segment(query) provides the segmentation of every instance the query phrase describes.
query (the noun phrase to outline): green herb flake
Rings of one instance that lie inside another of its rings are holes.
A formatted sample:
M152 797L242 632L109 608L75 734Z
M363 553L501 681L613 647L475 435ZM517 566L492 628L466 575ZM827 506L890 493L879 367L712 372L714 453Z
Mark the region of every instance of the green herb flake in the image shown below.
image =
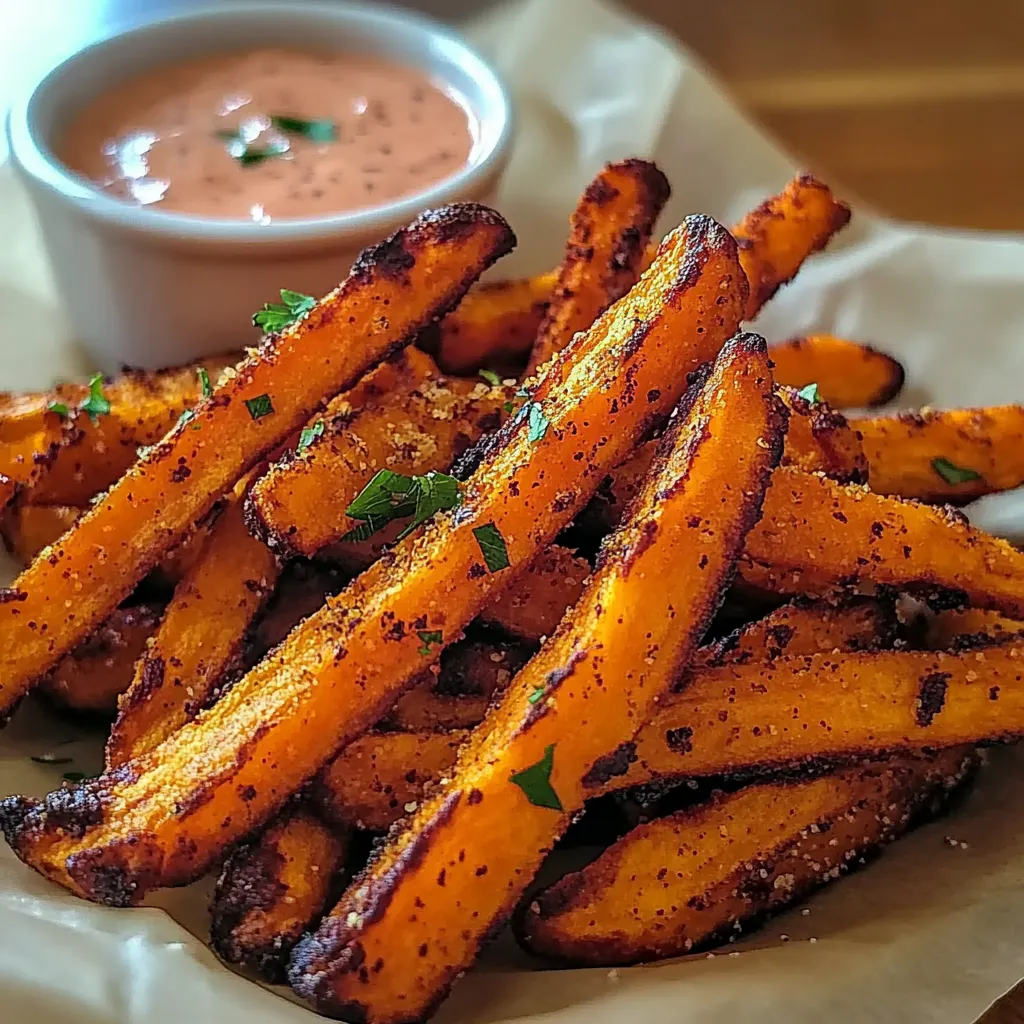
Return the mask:
M75 784L79 783L95 776L91 776L83 772L75 771L64 772L62 776L63 780Z
M509 566L510 562L507 550L506 542L493 522L473 529L473 534L477 542L489 571L496 572Z
M958 466L942 456L932 459L932 467L941 478L949 485L955 485L982 479L982 475L970 468Z
M301 452L312 445L315 440L323 436L325 428L323 420L318 420L315 424L305 427L301 430L299 440L296 447L296 452Z
M543 439L550 425L550 421L543 411L538 403L530 401L529 405L528 420L528 438L531 443L535 443Z
M213 390L208 372L204 367L200 367L197 371L201 387L201 397L206 398L210 396Z
M335 123L326 119L309 120L287 115L270 115L271 126L284 133L302 136L313 142L322 143L337 141L338 137L338 129Z
M503 406L506 413L512 413L515 407L512 401L506 401Z
M280 139L272 140L263 145L250 144L238 131L218 131L214 134L226 143L226 147L230 156L238 162L240 166L246 167L260 164L266 160L281 156L288 151L289 145L286 140Z
M192 422L196 420L196 415L193 409L186 409L181 414L176 424L176 428L187 424L192 423L189 429L196 431L201 430L201 423L197 422Z
M253 316L253 324L267 333L279 332L313 309L317 300L312 296L286 289L280 289L281 303L266 303L263 308Z
M563 806L550 781L552 771L555 746L553 743L546 747L544 757L536 763L511 776L511 781L521 789L531 804L537 806L559 811L563 811Z
M272 402L270 396L265 393L250 399L246 399L244 403L252 420L257 421L274 413Z
M346 510L347 516L363 521L340 539L347 542L362 542L394 521L408 518L412 520L398 536L399 541L432 517L436 512L456 507L462 501L459 481L449 475L432 471L422 476L408 476L381 469L355 498Z
M811 383L797 391L797 396L812 404L816 404L820 402L819 384L815 383Z
M443 641L443 633L439 630L432 630L430 631L420 630L416 632L422 644L418 651L421 655L431 655L431 644L441 644Z
M46 753L41 755L31 756L30 760L35 763L39 764L54 765L70 764L74 759L68 756L63 756Z
M544 696L546 692L545 687L539 686L532 691L528 697L528 702L533 705L539 702Z
M111 405L103 392L103 376L100 372L90 378L89 387L89 395L84 402L80 405L80 409L88 414L95 424L100 415L110 414Z
M502 385L502 378L494 371L486 368L478 371L480 376L491 385L496 387Z
M68 405L66 403L54 400L49 402L46 407L48 412L53 412L63 419L65 419L69 416L70 412Z

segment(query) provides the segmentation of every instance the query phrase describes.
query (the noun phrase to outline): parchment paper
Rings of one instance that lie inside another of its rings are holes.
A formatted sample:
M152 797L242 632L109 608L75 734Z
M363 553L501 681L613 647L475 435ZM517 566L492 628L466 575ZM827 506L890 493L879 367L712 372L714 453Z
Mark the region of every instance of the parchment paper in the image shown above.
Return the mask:
M1024 754L1001 749L962 809L894 846L878 863L812 898L808 915L793 911L724 954L620 971L523 972L523 958L502 940L460 986L437 1018L446 1024L524 1021L600 1024L627 1021L758 1024L903 1021L919 1024L968 1024L1024 974L1024 820L1017 809L1024 782ZM580 190L604 161L629 155L654 156L675 188L665 227L691 211L708 212L728 223L786 181L794 165L734 110L691 58L647 28L592 0L536 0L505 9L469 31L496 59L518 95L521 134L500 204L520 235L520 248L498 272L515 273L550 266L559 258L568 214ZM842 239L771 303L757 325L770 339L817 329L876 343L904 360L910 381L905 404L961 405L1024 401L1024 244L1016 237L936 232L890 224L861 211ZM6 1024L177 1024L181 1021L260 1024L313 1021L312 1013L222 968L204 946L207 882L156 897L155 908L116 912L82 903L24 868L4 848L0 853L0 1019ZM74 355L24 201L5 169L0 171L0 305L0 387L39 385L88 370ZM28 759L47 750L75 758L72 768L89 772L100 766L99 740L28 706L0 737L0 791L40 794L57 785L66 766L38 766ZM1021 518L1004 504L997 512L1005 532L1018 528Z

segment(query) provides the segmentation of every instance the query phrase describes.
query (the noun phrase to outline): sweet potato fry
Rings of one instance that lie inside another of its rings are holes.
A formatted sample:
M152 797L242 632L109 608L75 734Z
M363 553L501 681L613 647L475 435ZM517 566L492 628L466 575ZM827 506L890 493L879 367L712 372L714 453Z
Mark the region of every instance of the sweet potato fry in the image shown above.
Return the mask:
M660 170L650 162L632 159L605 166L584 192L570 220L570 234L550 305L533 344L526 375L531 375L569 344L576 333L587 330L599 315L633 286L644 269L646 250L657 218L670 195L669 183Z
M16 504L7 510L0 524L0 533L8 550L23 564L28 564L44 548L50 545L66 532L84 512L85 508L70 506Z
M852 485L841 486L825 478L784 467L777 471L765 500L762 521L749 536L739 572L745 581L777 593L824 595L882 585L898 586L950 604L970 604L999 611L1013 618L1024 618L1024 554L1001 540L969 526L965 518L951 509L932 507L872 493Z
M529 352L548 308L558 277L557 269L533 277L482 283L469 290L459 306L438 323L426 329L417 343L435 358L440 368L447 373L471 375L482 369L493 369L512 372Z
M539 553L527 572L510 586L492 599L479 615L481 622L499 627L512 635L528 641L538 641L552 634L568 608L576 604L591 570L589 563L566 548L558 545L551 545Z
M383 722L386 727L409 732L420 730L444 731L474 727L482 721L489 707L528 660L534 650L523 643L467 639L451 646L442 654L437 673L428 668L421 680L399 700Z
M318 811L329 821L377 832L385 832L398 820L415 810L428 785L437 781L454 765L459 748L469 735L465 729L446 732L425 731L369 733L350 744L317 777L311 788L310 798Z
M1015 405L983 409L967 409L943 411L929 410L886 417L856 419L852 425L860 432L871 469L871 488L874 492L935 502L962 502L996 491L1011 489L1024 484L1024 406Z
M150 887L178 884L201 875L227 845L256 829L300 786L341 749L387 713L411 682L502 588L510 584L573 517L611 467L622 461L652 418L665 418L689 367L703 365L737 324L747 294L732 238L710 218L691 217L665 240L656 260L637 287L598 320L585 338L557 358L530 398L547 423L541 437L524 416L507 421L480 460L479 469L463 484L461 505L419 529L299 627L213 707L150 753L69 793L61 790L40 802L15 797L0 805L7 832L24 860L81 895L110 904L136 903ZM56 807L95 807L90 791L103 792L102 812L76 821Z
M897 396L904 383L904 369L897 360L869 346L827 335L813 335L773 344L769 350L774 366L777 382L796 388L817 384L821 398L838 408L865 407L883 405Z
M0 591L0 715L5 714L30 686L104 619L158 561L249 467L282 442L331 396L353 383L365 369L406 344L418 330L451 307L481 271L510 249L515 239L504 220L488 209L468 203L428 213L359 257L347 280L302 319L270 339L197 405L188 422L182 422L130 469L101 501L56 544L42 552L8 590Z
M331 567L315 563L300 561L289 564L282 572L272 598L253 626L253 659L258 660L283 641L296 626L323 607L328 597L336 596L351 579Z
M840 764L863 758L1019 738L1024 734L1024 692L1018 684L1024 662L1024 638L1012 636L1004 640L980 640L973 648L959 652L883 651L781 657L762 666L758 679L742 679L742 666L724 666L693 675L690 686L660 706L636 737L636 761L609 789L682 776L734 775L745 778L776 770Z
M974 608L941 610L934 618L929 627L926 646L933 650L955 649L963 644L966 638L975 638L981 636L999 639L1024 632L1024 621L1009 619L997 612Z
M313 790L320 810L332 819L383 832L403 815L403 809L421 799L429 784L437 782L452 766L465 733L456 735L422 731L372 734L353 743L319 776ZM892 643L896 622L892 606L868 599L855 599L838 606L801 600L785 605L764 618L696 652L690 671L674 684L678 686L693 674L725 664L744 666L737 677L754 683L764 661L781 656L842 650L861 650Z
M513 397L513 389L489 385L482 380L444 378L428 355L410 347L406 352L399 385L369 405L344 409L326 422L324 433L301 452L291 451L256 483L246 502L246 516L250 530L281 556L312 556L350 531L357 523L346 516L346 509L380 469L411 476L448 469L454 459L486 432L500 424L505 403Z
M954 750L932 759L896 759L807 781L782 781L753 786L637 827L584 869L568 875L536 897L516 922L517 939L532 953L575 965L614 966L679 956L723 942L770 913L788 905L864 861L867 856L943 806L949 794L971 772L972 756Z
M342 870L349 851L350 837L346 830L329 826L307 810L298 808L287 810L260 835L233 850L218 879L211 906L211 946L223 960L250 968L271 983L283 982L290 950L303 933L317 922L331 894L339 885L338 873Z
M143 653L149 640L156 632L160 622L161 610L155 606L140 605L118 610L82 644L64 658L40 683L40 691L60 706L77 711L113 715L117 708L118 697L128 689L133 677L135 663Z
M80 435L79 416L77 410L69 410L69 415L63 416L47 409L48 400L46 396L33 393L0 393L0 512L20 493L37 485L51 466L62 446L70 443Z
M748 214L731 230L740 249L740 258L750 286L746 319L752 319L777 290L792 279L808 256L825 247L831 238L849 222L850 212L848 205L835 199L828 187L809 174L802 174L793 179L780 194L770 198ZM777 377L780 383L792 384L785 377Z
M170 431L183 413L198 402L203 393L202 372L211 383L216 382L226 368L235 364L242 357L236 354L202 361L197 364L155 372L129 370L118 377L105 379L100 386L100 394L109 404L109 411L90 416L78 414L73 437L57 451L50 469L30 491L28 500L34 504L51 505L87 506L93 497L109 488L135 461L139 447L154 444ZM90 394L89 384L61 384L37 398L42 408L36 415L42 418L49 403L58 402L70 410L78 410Z
M322 1011L378 1023L422 1020L473 960L484 938L507 917L546 853L594 788L626 768L621 756L637 727L692 654L725 591L746 530L755 519L772 467L781 456L784 412L775 400L763 341L745 334L725 345L704 388L679 410L649 479L621 530L614 534L574 614L521 673L501 704L467 743L450 780L417 810L403 834L394 836L313 934L296 946L289 974L293 987ZM515 820L515 843L494 843L499 823ZM351 972L347 966L355 952L376 968L366 975Z
M194 565L176 587L158 631L137 664L131 684L118 703L117 715L106 745L106 764L112 768L151 750L193 718L229 687L243 667L249 628L274 589L280 571L270 549L249 534L242 515L243 487L229 502L213 526Z

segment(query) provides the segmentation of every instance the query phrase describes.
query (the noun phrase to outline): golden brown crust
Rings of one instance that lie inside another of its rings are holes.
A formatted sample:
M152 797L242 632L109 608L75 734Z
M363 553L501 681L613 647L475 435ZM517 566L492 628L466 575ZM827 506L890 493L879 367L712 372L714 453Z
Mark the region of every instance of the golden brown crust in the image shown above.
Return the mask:
M682 955L723 942L864 861L868 855L940 809L973 769L973 756L958 749L935 757L889 761L803 782L771 782L716 797L693 808L640 826L610 847L582 871L572 873L539 894L516 922L517 938L528 951L574 965L603 966L623 965Z
M853 421L853 426L861 435L871 469L871 487L874 492L933 502L964 502L988 493L1015 488L1024 483L1024 406L1012 405L1000 407L938 411L929 409L886 417L860 418Z
M248 468L278 445L332 395L350 385L368 367L409 342L417 330L453 306L476 277L514 244L514 235L497 213L468 203L427 213L387 240L363 253L345 282L304 317L256 351L196 406L191 419L180 424L135 464L57 545L44 550L13 584L21 599L0 604L0 714L4 713L32 684L110 613L132 588ZM385 300L390 301L387 317L380 314Z
M548 311L537 332L526 373L531 375L569 344L576 333L587 330L595 319L634 285L644 268L647 247L657 219L671 192L667 179L655 165L643 160L631 159L606 166L587 187L570 219L570 234Z
M749 778L784 769L801 773L871 757L1019 738L1024 732L1024 699L1017 681L1024 655L1024 642L1018 634L1001 641L981 637L958 652L888 651L783 656L763 665L757 679L742 672L743 666L724 666L692 674L689 687L665 701L636 737L636 759L628 773L608 786L613 789L675 777L726 775Z
M752 319L777 290L792 279L808 256L824 248L833 236L847 224L850 218L850 209L846 204L835 199L829 188L809 174L801 174L794 178L781 193L768 199L748 214L732 230L740 250L740 258L750 286L746 319ZM780 383L793 383L780 377Z
M778 383L799 389L815 383L823 399L838 408L866 407L886 404L901 392L905 377L904 369L896 359L870 346L827 335L815 335L788 340L773 345L769 348Z
M8 508L0 521L0 534L8 551L24 565L29 564L39 551L53 543L63 535L85 511L83 507L23 504L19 502Z
M285 810L264 832L233 850L218 879L211 905L211 946L223 960L249 968L271 983L283 982L290 950L305 931L317 923L332 892L340 888L340 874L348 854L351 836L346 830L328 826L303 807Z
M1000 639L1024 632L1024 621L1010 619L997 612L974 608L945 609L938 612L928 626L926 645L931 650L955 650L965 642L980 637Z
M971 604L1000 611L1013 618L1024 618L1024 554L999 539L971 527L960 513L868 492L853 485L839 485L823 477L784 467L777 470L765 501L762 521L749 537L739 573L745 581L776 593L821 596L887 586L911 590L941 605Z
M782 465L790 465L808 472L820 472L839 483L853 483L864 484L869 482L869 464L861 437L842 414L834 409L824 400L811 401L791 388L778 387L779 395L791 413Z
M40 684L40 691L60 706L76 711L111 715L116 712L118 697L127 690L132 680L135 664L159 626L162 612L160 608L148 605L138 605L129 608L117 609L110 618L83 643L59 662Z
M706 387L683 401L645 488L639 494L625 525L605 544L602 559L575 612L514 682L505 698L465 745L451 778L415 812L405 832L394 836L314 933L296 947L290 972L292 986L324 1012L387 1024L423 1019L474 958L485 937L504 921L555 840L599 783L628 764L628 745L636 727L688 660L724 594L744 535L754 521L773 466L781 456L784 410L775 400L763 340L743 335L726 344ZM497 844L492 839L507 822L515 821L515 843Z
M273 554L247 531L242 512L243 489L231 499L211 530L194 564L178 584L158 630L135 667L132 683L118 703L117 715L106 744L106 764L113 768L155 748L223 694L242 669L249 628L274 590L280 570Z
M26 492L37 486L51 468L61 448L73 443L81 436L82 426L79 421L89 422L75 407L65 417L48 409L49 395L36 393L0 393L0 512L19 494Z
M513 581L572 518L613 464L619 463L653 419L664 419L685 379L685 368L705 363L737 324L747 292L730 235L708 217L691 217L663 243L661 253L638 287L600 318L585 338L556 360L529 400L541 406L548 424L543 436L532 439L525 418L508 420L479 469L463 486L462 504L412 535L305 622L212 708L161 745L159 751L40 803L8 801L3 814L20 856L49 877L96 901L124 904L137 901L150 887L177 884L200 875L225 847L263 822L336 752L386 714L417 673L453 641L497 591ZM481 539L497 533L504 540L509 568L488 567ZM421 632L442 632L442 640L424 656Z

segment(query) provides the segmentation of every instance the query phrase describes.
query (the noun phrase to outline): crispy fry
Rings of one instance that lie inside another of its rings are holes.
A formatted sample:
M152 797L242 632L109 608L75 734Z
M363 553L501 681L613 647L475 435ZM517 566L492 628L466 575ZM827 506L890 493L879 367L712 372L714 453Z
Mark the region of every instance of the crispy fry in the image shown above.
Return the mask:
M350 579L329 566L299 561L291 564L283 570L272 598L254 625L253 636L253 657L260 658L283 641L298 624L322 608L328 597L338 594Z
M418 344L435 357L440 368L447 373L471 375L482 369L513 370L529 351L546 313L559 276L557 269L532 277L478 284L468 292L458 307L442 320L423 332Z
M998 639L1024 632L1024 621L1009 619L997 612L974 608L941 610L934 618L929 626L926 645L929 649L936 650L954 649L963 644L963 638L985 636Z
M445 378L428 355L411 348L405 351L399 384L370 405L346 408L327 421L324 433L300 453L292 451L274 465L254 487L246 502L246 518L251 531L282 556L311 556L352 529L357 523L346 516L346 509L378 471L384 469L410 476L448 469L455 458L488 430L500 424L504 405L513 395L512 389L489 385L483 381ZM380 542L370 546L371 554L379 553Z
M421 1020L472 962L484 938L508 916L547 852L593 789L623 769L622 754L637 726L691 655L722 598L745 533L755 519L772 467L781 456L784 412L774 397L763 340L745 334L725 345L705 386L679 411L650 477L623 527L605 548L604 558L575 611L512 685L505 699L466 745L451 779L415 813L404 833L393 838L314 933L296 947L289 973L292 986L324 1012L378 1023ZM380 969L362 977L347 970L355 950ZM515 820L515 843L494 844L497 826Z
M83 513L86 509L74 506L17 504L8 509L0 525L0 533L8 550L23 564L28 564L44 548L50 545L66 532Z
M259 836L233 850L220 875L211 905L211 946L223 960L248 967L272 983L283 982L290 949L306 930L317 922L337 882L350 848L350 837L346 830L330 827L308 811L297 807L286 811Z
M118 697L130 686L136 662L143 652L149 639L157 632L162 610L153 606L139 605L129 608L117 609L110 618L82 644L60 661L53 671L41 681L40 690L58 704L73 710L111 715L116 711Z
M538 641L552 634L568 608L576 604L591 570L589 563L566 548L556 545L551 545L540 552L528 571L510 586L495 597L480 613L480 621L500 627L512 635L528 641Z
M255 829L338 751L384 715L422 671L499 590L511 583L573 517L611 467L623 460L652 417L664 418L688 369L705 363L737 324L747 293L731 236L708 217L691 217L666 239L653 266L633 290L595 323L584 340L559 356L529 399L543 410L548 429L538 438L523 417L509 421L479 460L481 466L463 486L462 505L416 532L305 622L211 709L135 763L84 783L69 796L86 817L51 810L68 806L69 792L60 791L39 802L15 797L0 805L6 830L22 859L79 894L111 905L137 902L151 887L178 884L201 874L230 843ZM442 640L424 656L422 632L442 632ZM508 572L503 571L498 539L507 552ZM90 801L91 791L103 792L103 801Z
M442 655L437 673L428 668L421 680L401 698L387 716L384 723L387 727L408 732L420 730L444 731L474 727L482 721L490 705L505 689L532 654L532 647L516 642L466 640L450 646Z
M998 610L1013 618L1024 618L1024 554L1001 540L969 526L965 518L954 511L877 495L852 485L841 486L826 478L783 467L776 472L764 504L763 520L750 535L739 569L743 579L776 593L823 595L881 585L899 586L948 603L968 604Z
M894 358L868 346L827 335L815 335L795 338L771 346L769 351L775 368L777 382L796 388L817 384L821 398L838 408L864 407L882 405L895 398L902 388L905 374L902 365Z
M140 446L154 444L172 429L182 414L193 407L202 395L201 369L212 383L217 381L226 367L234 365L242 356L236 354L202 361L197 364L155 372L130 370L115 378L107 378L102 384L102 395L110 404L109 412L94 416L78 415L73 438L58 451L49 470L30 491L28 499L32 504L86 506L94 496L106 490L134 463ZM38 398L43 407L52 400L63 404L75 410L89 397L90 387L83 384L61 384Z
M106 763L111 769L158 746L222 694L243 668L249 627L272 593L279 574L278 564L269 549L250 535L242 518L243 488L232 499L212 527L198 559L176 588L157 633L136 666L132 683L118 703L118 712L106 745Z
M718 794L704 804L637 827L584 869L568 875L536 897L516 923L517 938L529 952L577 965L623 965L681 955L720 943L740 934L742 926L780 909L860 863L879 846L891 842L925 816L934 814L970 773L974 759L962 751L951 751L934 758L893 760L808 781L781 781L752 786L730 795Z
M748 214L731 230L740 248L740 258L750 286L746 319L751 319L779 288L791 280L809 255L824 248L832 237L849 222L850 212L848 205L835 199L828 187L809 174L802 174L793 179L780 194L770 198ZM778 377L781 383L793 383L784 377Z
M66 417L47 409L48 400L46 396L33 393L0 393L0 512L20 493L37 485L51 467L61 447L77 438L81 429L77 410L71 409Z
M586 331L599 315L633 286L644 269L646 250L655 222L671 192L667 179L654 164L642 160L632 159L618 163L606 165L586 189L570 219L570 234L550 306L534 341L526 374L531 375L569 344L576 333Z
M928 410L885 417L855 419L852 425L860 432L871 469L871 487L874 492L936 502L965 501L996 491L1011 489L1024 484L1024 406L1014 405L984 409Z
M429 784L435 782L451 768L465 733L443 735L432 731L376 733L351 743L319 777L314 789L320 810L332 819L383 832L402 816L408 804L419 802ZM838 606L801 600L785 605L764 618L696 652L691 669L693 674L725 664L745 666L738 674L741 680L755 682L763 662L780 656L841 650L859 650L892 642L896 623L892 606L868 599L855 599Z
M454 765L459 748L469 734L465 729L446 732L429 731L369 733L346 747L337 758L318 775L311 788L310 798L319 811L331 822L384 833L399 819L415 810L428 784L435 782Z
M724 666L693 675L689 688L665 701L637 736L634 762L627 773L607 787L613 789L679 776L735 775L745 778L776 770L840 764L863 758L1019 738L1024 732L1024 695L1017 680L1024 662L1024 639L1016 635L1001 641L986 640L962 652L876 651L836 655L826 654L781 657L762 666L758 679L743 678L742 666Z
M511 248L515 238L503 219L485 208L468 204L427 213L391 238L363 252L346 281L303 318L269 341L197 405L189 422L182 422L123 476L110 492L55 545L45 550L0 597L0 715L4 715L30 686L104 619L158 561L248 468L294 432L327 398L350 385L368 367L408 342L415 332L453 305L481 271ZM387 318L379 313L389 301Z

